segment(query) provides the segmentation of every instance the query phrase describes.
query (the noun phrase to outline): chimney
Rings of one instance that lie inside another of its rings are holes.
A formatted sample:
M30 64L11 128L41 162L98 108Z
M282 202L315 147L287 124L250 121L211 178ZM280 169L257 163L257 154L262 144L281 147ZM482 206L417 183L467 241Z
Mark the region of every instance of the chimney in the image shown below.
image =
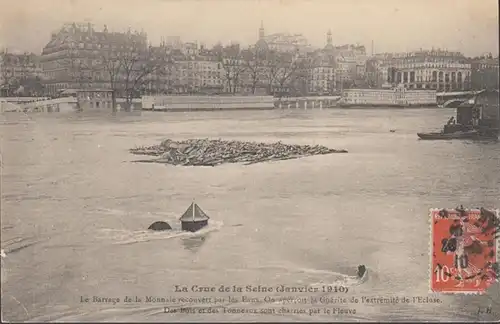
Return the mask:
M91 37L92 37L93 33L93 31L92 26L90 22L88 22L88 36Z

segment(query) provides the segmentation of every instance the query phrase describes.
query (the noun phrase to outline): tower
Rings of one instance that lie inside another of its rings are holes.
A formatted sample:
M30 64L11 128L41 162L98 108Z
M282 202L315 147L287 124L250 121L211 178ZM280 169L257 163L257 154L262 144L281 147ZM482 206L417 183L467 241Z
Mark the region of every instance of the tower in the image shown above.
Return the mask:
M332 33L330 29L329 29L327 33L327 45L331 46L332 44Z
M262 39L264 39L265 33L263 23L263 21L261 21L261 25L259 29L259 40Z

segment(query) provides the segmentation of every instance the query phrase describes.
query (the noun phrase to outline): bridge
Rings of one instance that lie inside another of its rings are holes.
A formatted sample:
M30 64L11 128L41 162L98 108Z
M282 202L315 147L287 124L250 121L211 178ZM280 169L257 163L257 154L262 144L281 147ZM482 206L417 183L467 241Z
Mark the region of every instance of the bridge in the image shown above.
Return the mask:
M459 92L437 92L436 95L438 97L452 97L469 95L473 95L477 92L475 91L461 91Z
M436 93L436 97L437 103L439 107L448 108L456 108L461 104L465 102L469 101L478 93L475 91L462 91L460 92L442 92Z
M475 102L474 99L460 99L452 98L454 99L450 99L443 103L442 106L444 108L455 108L464 103L467 102L472 105Z

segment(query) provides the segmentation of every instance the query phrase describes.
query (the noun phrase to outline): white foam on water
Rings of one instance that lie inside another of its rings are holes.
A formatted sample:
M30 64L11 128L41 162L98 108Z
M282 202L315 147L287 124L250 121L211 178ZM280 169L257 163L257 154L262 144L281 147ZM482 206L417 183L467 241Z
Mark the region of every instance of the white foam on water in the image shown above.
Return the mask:
M189 237L196 238L212 232L220 230L224 223L220 221L211 221L211 223L197 232L189 232L176 229L161 231L157 231L145 230L135 231L115 229L100 229L103 235L98 238L111 241L111 244L118 245L124 245L133 244L158 240L166 240L181 237Z
M117 209L99 208L94 210L96 212L98 212L103 214L114 215L126 215L127 213L126 211L118 209Z
M320 275L323 279L319 282L315 282L309 285L312 287L316 287L339 286L349 287L356 286L360 285L368 280L368 271L361 277L348 275L337 272L325 270L314 269L306 268L298 269L298 271L303 273L315 275Z

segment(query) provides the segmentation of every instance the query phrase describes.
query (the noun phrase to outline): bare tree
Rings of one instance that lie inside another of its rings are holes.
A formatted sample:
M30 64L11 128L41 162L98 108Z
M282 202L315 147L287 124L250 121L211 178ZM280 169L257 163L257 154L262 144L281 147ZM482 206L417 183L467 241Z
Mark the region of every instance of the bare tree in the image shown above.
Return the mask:
M2 83L0 85L1 89L5 92L6 96L10 96L11 85L13 80L12 79L14 72L13 55L6 50L2 50L0 54L0 60L1 66L0 70Z
M166 87L161 92L171 93L174 89L176 89L179 83L178 70L178 66L172 56L167 56L166 61L165 59L163 70L162 68L162 73L156 74L156 83L154 88L158 90L161 88L161 84L164 84Z
M126 98L126 109L130 110L133 98L148 84L150 76L166 75L167 58L166 51L161 47L154 48L143 43L133 40L126 50L119 52L118 59L119 65L123 74L124 91Z
M223 72L223 78L225 82L230 93L236 93L240 84L240 77L243 71L244 72L246 67L238 45L234 45L224 48L217 53L219 64L220 62Z
M290 87L290 91L292 95L299 96L303 96L307 95L309 91L309 87L311 80L311 73L316 65L316 61L312 58L307 58L295 62L296 68L289 82Z
M5 50L0 53L1 69L0 67L2 83L0 86L5 94L8 96L12 94L21 95L27 95L40 94L43 90L43 86L41 83L41 79L35 75L36 69L35 54L26 52L22 54L15 54L9 53Z
M273 94L274 92L273 87L275 83L276 79L276 76L279 68L277 63L278 61L275 57L270 57L265 61L264 66L264 70L265 78L267 82L267 90L268 94Z
M262 82L265 76L265 59L262 54L255 50L251 50L249 49L243 53L244 64L245 66L245 71L249 77L251 89L252 94L255 94L257 86Z
M274 82L278 89L278 97L280 100L285 92L289 92L289 87L293 78L294 74L297 70L299 66L298 62L293 56L286 53L282 54L274 57L274 58L271 62L274 73Z
M116 112L117 105L116 102L116 98L118 87L121 68L121 62L119 58L118 52L113 50L112 46L107 45L107 49L101 52L101 57L99 62L106 75L105 81L108 82L112 91L112 108L113 112Z
M32 53L26 52L21 55L17 56L17 67L19 72L20 72L15 81L17 89L15 94L29 96L38 95L42 93L44 87L42 83L40 78L36 74L37 69L36 55Z

